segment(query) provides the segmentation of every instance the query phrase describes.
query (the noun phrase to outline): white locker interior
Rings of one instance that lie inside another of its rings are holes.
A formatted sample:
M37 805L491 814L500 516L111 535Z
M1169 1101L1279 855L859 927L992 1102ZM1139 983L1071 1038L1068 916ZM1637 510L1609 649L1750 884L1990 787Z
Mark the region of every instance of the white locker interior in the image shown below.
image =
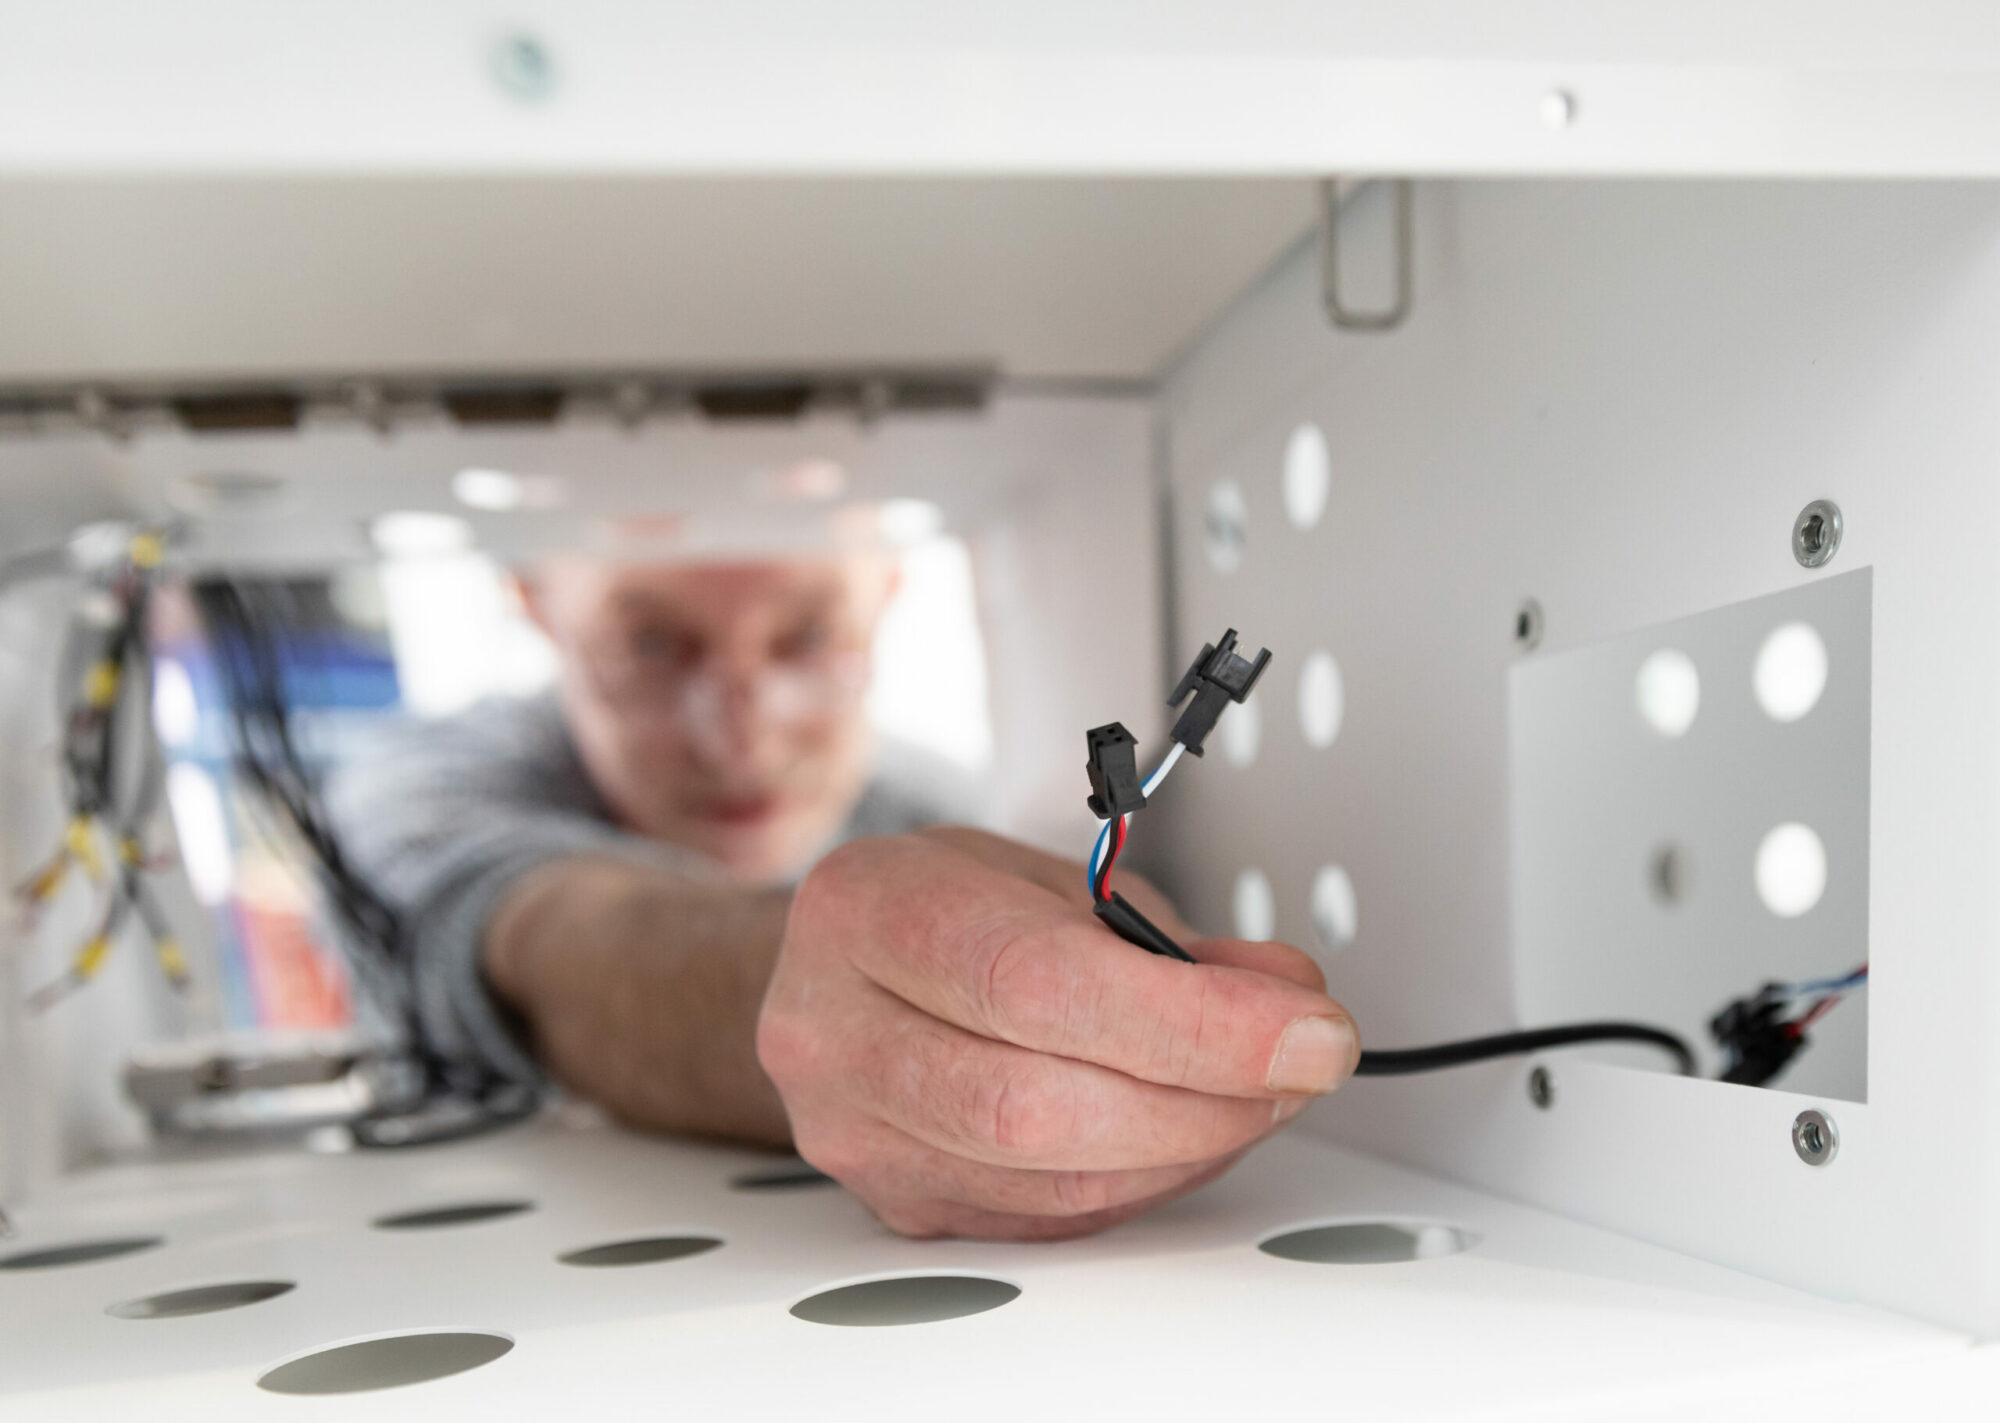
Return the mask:
M272 1366L340 1341L452 1328L511 1342L491 1365L413 1387L321 1400L328 1416L805 1413L882 1417L1326 1407L1360 1417L1661 1417L1789 1404L1834 1417L1966 1409L2000 1385L1984 1341L2000 1333L2000 923L2000 578L1984 532L2000 525L2000 17L1978 4L1238 4L1017 4L988 14L907 4L263 6L11 5L0 67L0 388L69 399L71 414L0 414L0 556L49 542L85 520L193 510L192 559L268 570L365 558L368 515L448 505L454 468L563 469L577 494L562 516L472 515L482 547L524 555L670 497L725 538L751 470L806 456L839 459L859 496L933 499L985 561L995 729L1011 826L1053 844L1084 833L1075 734L1118 715L1148 737L1163 678L1225 625L1279 654L1246 736L1162 797L1163 871L1198 924L1253 924L1317 951L1371 1047L1440 1040L1548 1019L1576 969L1533 906L1610 891L1546 855L1521 784L1538 691L1686 626L1685 641L1803 606L1838 622L1843 741L1814 741L1757 718L1746 669L1704 669L1702 715L1721 749L1644 772L1689 780L1695 816L1759 785L1826 811L1828 898L1800 932L1864 945L1872 985L1844 1052L1860 1073L1760 1091L1642 1071L1620 1054L1563 1053L1344 1088L1219 1185L1103 1239L1058 1248L899 1241L840 1192L737 1190L753 1154L629 1137L577 1113L432 1152L153 1160L115 1102L114 1065L173 1014L128 984L29 1022L19 970L0 988L0 1173L21 1251L103 1237L159 1238L153 1248L64 1270L1 1272L0 1413L239 1417L303 1406L255 1388ZM383 435L351 407L358 384L520 374L602 384L662 371L690 383L747 376L964 377L988 392L981 409L734 425L584 401L547 427L472 430L417 418ZM0 867L11 884L49 830L51 591L1 591ZM787 1310L829 1283L946 1271L1018 1286L1006 1308L909 1329L820 1329ZM144 413L162 393L266 386L311 393L298 431L196 435ZM1403 1222L1436 1258L1317 1266L1259 1253L1258 1242L1303 1224ZM1714 952L1755 957L1750 846L1688 832L1692 884L1723 894ZM106 1308L161 1291L249 1279L296 1285L259 1305L179 1320L124 1320ZM712 1237L720 1249L631 1271L567 1269L560 1253L645 1232ZM1408 313L1389 330L1330 323L1324 222L1338 223L1341 295L1362 311L1395 305L1398 197L1409 194ZM370 1228L386 1212L496 1199L532 1208L420 1237ZM1838 502L1842 542L1822 567L1794 556L1794 520L1815 499ZM1571 772L1633 776L1642 751L1611 736L1577 743ZM1808 1166L1790 1136L1802 1110L1838 1123L1836 1158ZM211 496L244 470L282 476L282 496L238 509ZM1602 972L1639 996L1676 965L1639 955ZM1073 616L1086 600L1122 631L1108 652ZM1660 915L1635 862L1623 924ZM1054 687L1009 678L1041 661L1074 671ZM143 413L120 429L91 392Z

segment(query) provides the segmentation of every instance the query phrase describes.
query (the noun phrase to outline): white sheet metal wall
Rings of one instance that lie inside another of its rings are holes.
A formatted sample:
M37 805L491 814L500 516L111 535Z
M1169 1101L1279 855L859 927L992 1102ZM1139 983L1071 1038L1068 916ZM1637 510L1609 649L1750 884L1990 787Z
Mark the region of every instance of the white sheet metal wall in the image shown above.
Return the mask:
M1337 335L1322 321L1313 253L1299 252L1183 365L1166 393L1183 655L1230 623L1279 654L1262 695L1263 751L1246 770L1210 762L1170 787L1182 858L1176 878L1199 922L1227 927L1237 872L1260 867L1275 888L1277 934L1309 944L1308 885L1322 863L1343 864L1358 889L1358 938L1327 967L1370 1043L1381 1048L1498 1029L1516 1022L1509 938L1505 693L1517 606L1531 595L1547 610L1546 650L1558 650L1868 565L1875 570L1869 1102L1832 1104L1842 1148L1826 1170L1803 1166L1787 1137L1805 1098L1564 1061L1556 1109L1533 1110L1520 1062L1350 1087L1313 1113L1313 1130L1763 1275L2000 1333L1996 1015L1993 914L2000 619L1991 533L2000 517L2000 431L1991 414L2000 368L2000 191L1989 186L1463 183L1419 188L1416 311L1401 332ZM1325 518L1309 532L1288 523L1279 492L1282 451L1298 422L1317 421L1331 442L1332 492ZM1314 649L1332 653L1344 677L1345 720L1330 748L1308 749L1295 706L1301 662ZM1240 567L1219 573L1203 555L1204 500L1225 479L1242 486L1248 522ZM1846 543L1823 573L1801 569L1788 547L1794 514L1823 495L1847 511Z

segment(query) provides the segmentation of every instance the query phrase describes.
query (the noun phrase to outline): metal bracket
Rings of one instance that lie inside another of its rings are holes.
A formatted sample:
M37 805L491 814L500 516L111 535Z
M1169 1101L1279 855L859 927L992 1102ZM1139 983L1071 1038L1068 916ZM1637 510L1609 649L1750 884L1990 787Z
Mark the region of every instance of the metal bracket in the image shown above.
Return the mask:
M1374 311L1355 311L1344 305L1340 296L1338 233L1341 201L1337 179L1326 179L1321 182L1321 267L1324 310L1329 321L1339 329L1364 332L1384 332L1401 326L1411 310L1413 286L1413 185L1410 179L1391 180L1395 258L1395 296L1390 306Z

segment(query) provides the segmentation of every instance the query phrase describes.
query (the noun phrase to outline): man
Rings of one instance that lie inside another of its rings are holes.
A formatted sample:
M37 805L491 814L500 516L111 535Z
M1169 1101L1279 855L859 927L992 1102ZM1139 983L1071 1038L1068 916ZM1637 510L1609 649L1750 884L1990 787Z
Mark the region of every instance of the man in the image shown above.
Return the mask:
M957 810L892 761L871 779L862 701L873 631L894 583L881 560L833 558L730 566L620 566L567 560L544 567L525 591L560 660L552 697L486 706L344 774L331 796L351 853L404 914L415 944L421 1023L441 1048L525 1080L547 1072L634 1125L794 1147L904 1234L1030 1239L1087 1234L1197 1187L1350 1074L1360 1050L1353 1025L1305 954L1280 944L1198 939L1150 887L1121 874L1123 892L1195 953L1197 966L1156 958L1113 937L1091 917L1080 866L972 829L927 827Z

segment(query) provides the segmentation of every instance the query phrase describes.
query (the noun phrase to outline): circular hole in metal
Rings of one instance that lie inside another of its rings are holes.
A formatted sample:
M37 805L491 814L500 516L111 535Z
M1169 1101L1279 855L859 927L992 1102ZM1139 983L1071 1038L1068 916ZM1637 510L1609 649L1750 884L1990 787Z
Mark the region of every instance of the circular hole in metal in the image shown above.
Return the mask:
M1555 1079L1547 1067L1538 1065L1531 1070L1527 1083L1528 1094L1532 1104L1539 1109L1548 1110L1555 1104L1557 1093Z
M376 1228L388 1230L418 1230L468 1225L506 1217L532 1210L535 1203L525 1200L497 1200L493 1201L462 1203L398 1213L379 1217L372 1223Z
M1779 918L1796 918L1808 912L1819 902L1827 886L1828 866L1823 842L1809 826L1789 821L1770 830L1760 843L1755 856L1754 876L1757 893L1768 910Z
M1247 540L1247 502L1240 486L1233 481L1223 480L1211 487L1206 500L1203 529L1204 547L1209 564L1218 572L1230 573L1240 565Z
M864 1281L823 1290L793 1305L789 1313L800 1319L819 1324L858 1327L876 1327L931 1323L982 1313L1006 1305L1022 1293L1017 1285L988 1277L955 1275L918 1275Z
M1259 1241L1259 1249L1278 1258L1309 1263L1348 1264L1380 1264L1438 1258L1466 1251L1478 1243L1477 1234L1454 1226L1432 1222L1376 1221L1343 1222L1288 1230Z
M1358 927L1358 906L1354 885L1347 871L1339 865L1325 865L1315 874L1310 893L1310 916L1317 938L1326 950L1337 952L1353 943Z
M622 1267L671 1261L701 1254L719 1247L723 1243L719 1238L704 1236L649 1236L612 1242L570 1251L557 1257L561 1264L582 1267Z
M1700 677L1694 662L1684 652L1669 648L1653 652L1641 665L1635 679L1635 700L1642 719L1659 735L1671 739L1682 737L1696 719L1700 701Z
M1546 91L1540 102L1539 109L1542 120L1547 127L1559 130L1566 129L1573 125L1577 116L1577 101L1575 95L1569 90L1558 88Z
M1838 1133L1831 1119L1818 1110L1808 1109L1797 1116L1792 1127L1791 1136L1795 1151L1802 1161L1814 1166L1824 1166L1832 1160L1838 1151Z
M765 1171L740 1174L729 1181L732 1189L743 1191L787 1191L836 1185L835 1179L802 1162L793 1165Z
M118 1318L141 1320L172 1318L218 1312L263 1302L289 1292L297 1287L292 1281L242 1281L194 1287L161 1293L114 1304L106 1312Z
M1803 622L1791 622L1774 629L1762 643L1754 664L1753 687L1757 701L1766 714L1779 723L1795 722L1806 715L1818 702L1826 686L1829 664L1825 642L1811 625Z
M98 1239L45 1247L0 1257L0 1270L21 1271L66 1267L116 1258L160 1246L164 1239L155 1235Z
M510 1352L515 1341L497 1333L461 1331L428 1331L379 1337L324 1347L275 1366L258 1378L258 1387L269 1392L291 1395L330 1395L393 1388L450 1376L488 1364Z
M1648 876L1649 887L1655 900L1663 906L1671 907L1684 901L1689 892L1691 875L1690 856L1681 846L1668 844L1656 849L1650 861Z

